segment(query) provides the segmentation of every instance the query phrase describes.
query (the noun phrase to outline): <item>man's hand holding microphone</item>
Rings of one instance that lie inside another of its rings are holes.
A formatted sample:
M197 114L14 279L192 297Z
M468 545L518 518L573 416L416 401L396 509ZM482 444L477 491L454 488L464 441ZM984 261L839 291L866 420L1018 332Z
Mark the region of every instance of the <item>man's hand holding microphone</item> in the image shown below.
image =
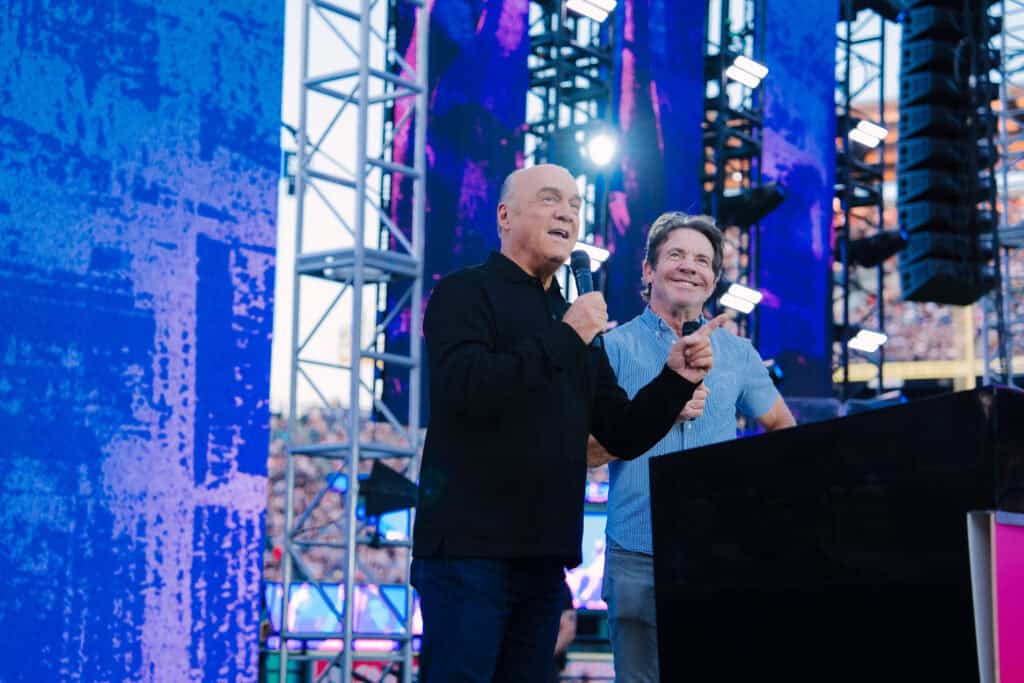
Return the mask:
M562 320L574 329L583 342L589 345L597 335L604 332L608 321L607 306L602 293L591 291L576 298L564 315Z

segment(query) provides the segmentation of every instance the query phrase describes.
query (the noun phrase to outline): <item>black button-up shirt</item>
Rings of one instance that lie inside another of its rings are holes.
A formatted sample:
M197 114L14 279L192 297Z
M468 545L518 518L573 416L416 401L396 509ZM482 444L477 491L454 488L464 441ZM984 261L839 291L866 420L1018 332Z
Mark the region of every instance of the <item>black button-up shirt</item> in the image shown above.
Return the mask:
M667 368L631 400L619 386L603 350L585 345L573 329L561 320L567 306L554 280L548 289L505 256L494 252L485 264L455 272L437 283L427 307L424 324L430 375L431 410L420 477L420 497L414 533L414 555L500 558L555 557L574 567L580 562L588 432L593 434L609 451L627 460L650 450L671 427L696 386Z

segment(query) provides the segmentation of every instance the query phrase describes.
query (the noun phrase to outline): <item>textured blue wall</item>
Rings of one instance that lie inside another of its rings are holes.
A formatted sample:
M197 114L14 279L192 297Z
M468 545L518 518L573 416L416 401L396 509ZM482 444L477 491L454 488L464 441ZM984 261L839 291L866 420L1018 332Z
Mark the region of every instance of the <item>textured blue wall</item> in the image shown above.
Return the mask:
M239 681L256 679L263 514L265 506L273 246L278 174L283 6L273 3L12 1L0 9L0 523L0 681Z
M669 210L699 212L701 195L700 175L703 152L701 126L704 108L703 50L705 2L675 2L668 0L624 0L616 9L613 93L615 119L620 129L622 154L611 184L607 249L613 254L607 266L606 292L610 319L625 323L645 307L640 295L643 253L649 228L658 215Z
M831 255L830 240L835 163L835 121L834 108L836 25L839 4L809 0L767 0L764 21L764 60L770 71L762 86L765 107L762 160L765 182L776 179L786 187L786 200L763 221L760 236L760 266L756 283L766 296L759 309L759 348L764 358L775 357L786 372L786 393L794 395L831 395L829 310L831 295Z

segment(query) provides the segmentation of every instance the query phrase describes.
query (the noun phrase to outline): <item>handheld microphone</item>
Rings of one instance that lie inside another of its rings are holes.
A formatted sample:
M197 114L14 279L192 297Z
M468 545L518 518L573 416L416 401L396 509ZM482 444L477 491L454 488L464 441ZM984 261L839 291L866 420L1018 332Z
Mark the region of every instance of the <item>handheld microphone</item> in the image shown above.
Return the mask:
M681 331L681 336L683 337L688 336L693 333L697 331L701 326L698 321L684 321Z
M590 258L586 251L580 250L572 251L570 258L570 266L576 285L577 290L579 295L584 295L593 291L593 278L590 266ZM599 348L603 348L603 340L600 333L593 339L593 344Z
M570 267L574 277L579 296L593 291L593 279L590 267L590 259L588 253L582 250L577 250L572 252L570 259Z

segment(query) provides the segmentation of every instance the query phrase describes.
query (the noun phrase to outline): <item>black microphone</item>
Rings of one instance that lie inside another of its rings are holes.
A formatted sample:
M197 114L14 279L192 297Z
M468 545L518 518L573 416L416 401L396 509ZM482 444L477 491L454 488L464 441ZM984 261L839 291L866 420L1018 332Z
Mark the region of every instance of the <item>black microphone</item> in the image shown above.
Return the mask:
M573 274L577 289L578 295L582 296L593 291L593 278L590 266L590 258L586 251L581 250L577 250L572 252L570 259L570 267ZM603 348L603 340L600 333L594 339L592 343L599 348Z
M593 291L593 280L590 265L590 258L586 251L581 250L577 250L572 252L570 259L570 265L576 284L579 296Z
M689 336L691 334L697 331L701 326L700 321L687 321L683 323L681 331L681 337Z

